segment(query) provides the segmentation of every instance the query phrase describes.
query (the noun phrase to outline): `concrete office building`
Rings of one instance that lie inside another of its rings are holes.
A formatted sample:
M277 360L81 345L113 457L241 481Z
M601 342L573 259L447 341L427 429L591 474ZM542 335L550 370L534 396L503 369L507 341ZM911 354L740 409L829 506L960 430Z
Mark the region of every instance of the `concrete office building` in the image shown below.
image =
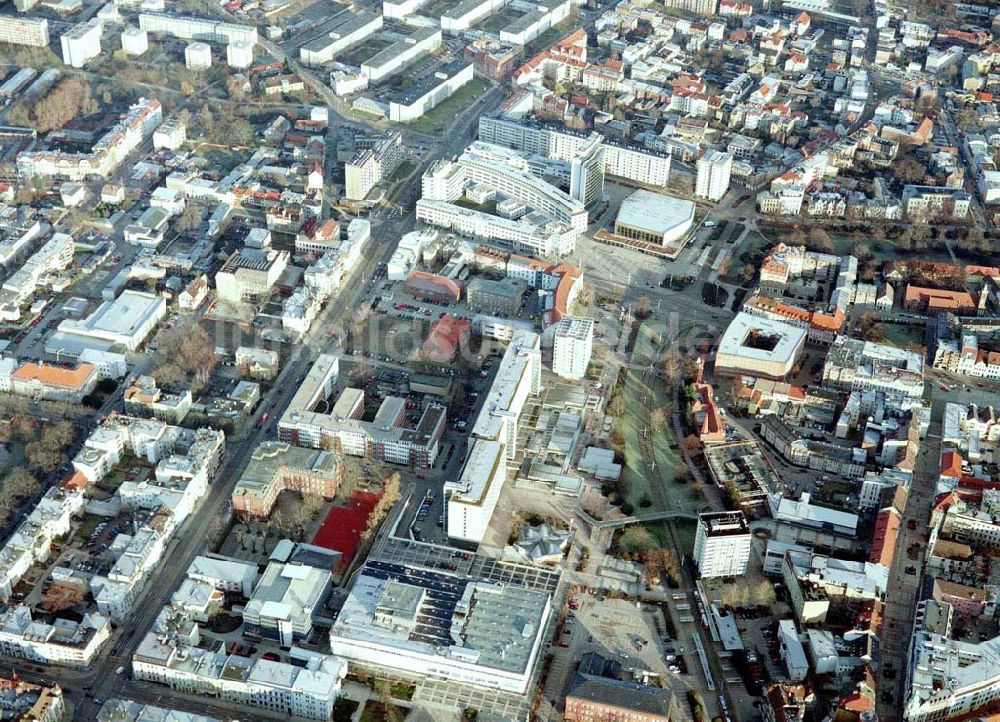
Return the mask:
M258 301L267 298L288 264L290 257L289 252L267 248L261 249L244 247L232 254L215 276L217 294L220 300L235 303L246 301Z
M474 141L456 161L441 160L434 163L422 177L422 197L431 200L453 202L461 197L467 187L483 184L502 196L519 201L580 233L587 230L588 215L583 203L533 174L529 164L520 154L502 146Z
M615 235L659 246L677 245L685 238L692 228L695 214L695 204L689 201L644 190L637 190L622 202L615 222L614 231Z
M324 600L330 588L332 577L330 571L302 564L270 562L243 611L243 621L250 633L278 640L281 646L290 647L297 641L308 638L313 628L313 615Z
M90 347L104 349L119 345L127 351L136 351L156 327L158 323L166 314L166 300L156 295L137 291L126 290L115 300L102 303L91 315L81 320L67 319L61 321L53 338L47 345L47 349L51 346L72 348L76 343L81 349Z
M414 428L405 424L406 399L392 396L385 398L371 423L360 419L364 403L364 392L359 389L347 388L330 404L339 368L338 357L322 353L316 360L279 421L278 434L281 441L303 447L329 449L340 453L394 463L428 467L435 464L446 422L446 408L437 404L429 404Z
M751 534L745 515L740 511L732 512L713 512L699 514L694 550L694 559L702 578L727 577L741 576L746 572L751 546Z
M212 63L212 57L211 48L207 43L201 42L193 42L186 46L184 54L186 68L200 70L210 68Z
M101 51L101 40L102 28L98 22L75 24L61 36L60 40L63 62L67 65L76 68L82 68L90 60L100 55Z
M591 137L579 147L578 152L573 155L569 162L569 195L587 207L603 198L605 172L604 159L605 149L599 137Z
M433 571L378 560L368 561L358 574L330 634L331 652L361 667L392 670L411 678L429 677L525 695L544 646L543 634L551 614L551 594L522 587L515 580L499 584L454 572Z
M402 137L399 131L389 131L379 136L365 140L345 164L345 197L351 200L364 200L374 187L392 175L403 161Z
M331 62L340 53L353 45L357 45L383 27L383 15L363 10L359 12L345 11L336 16L337 21L325 34L306 43L300 49L300 59L304 65L316 66Z
M470 309L478 313L486 313L507 316L512 316L517 314L524 300L524 294L527 288L526 283L510 280L496 281L481 277L475 277L468 284L466 288L466 298Z
M447 500L446 527L449 538L462 542L480 543L483 539L498 502L506 478L507 466L503 442L488 440L474 439L468 453L468 458L458 480L444 482L444 493Z
M584 378L591 359L594 331L594 320L590 318L579 318L565 317L556 324L553 336L553 352L552 371L560 377L571 380L580 380Z
M22 18L9 15L0 15L0 43L38 47L46 47L49 42L48 22L46 19Z
M389 99L389 119L394 122L403 123L411 122L418 119L451 96L455 91L474 79L474 64L462 59L458 59L446 64L432 74L408 88L394 93Z
M719 201L729 189L733 158L730 153L714 150L709 150L698 160L695 196L715 202Z
M803 349L808 330L792 324L768 318L754 316L746 312L740 312L730 323L719 343L716 355L715 370L717 375L740 375L759 376L782 381L791 372Z
M361 71L368 79L371 84L376 84L390 76L399 72L418 60L432 53L440 48L442 43L442 36L440 28L426 27L417 29L408 36L384 49L361 64Z

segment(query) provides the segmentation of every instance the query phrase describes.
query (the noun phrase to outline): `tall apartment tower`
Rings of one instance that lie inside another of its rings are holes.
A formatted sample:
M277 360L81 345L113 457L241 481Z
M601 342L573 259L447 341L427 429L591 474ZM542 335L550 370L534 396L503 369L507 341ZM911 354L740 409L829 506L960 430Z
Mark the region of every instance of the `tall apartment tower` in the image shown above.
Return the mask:
M564 318L558 322L554 332L552 369L555 374L565 379L580 380L584 378L591 358L594 329L594 320L589 318Z
M714 150L708 150L697 163L696 196L715 202L719 201L729 189L733 157L730 153Z
M751 535L745 515L740 511L707 512L699 515L694 551L694 558L702 578L742 576L746 571L751 547Z
M75 68L81 68L92 59L100 55L101 51L101 43L102 29L101 25L96 23L82 23L72 26L61 36L60 41L63 59L65 64Z

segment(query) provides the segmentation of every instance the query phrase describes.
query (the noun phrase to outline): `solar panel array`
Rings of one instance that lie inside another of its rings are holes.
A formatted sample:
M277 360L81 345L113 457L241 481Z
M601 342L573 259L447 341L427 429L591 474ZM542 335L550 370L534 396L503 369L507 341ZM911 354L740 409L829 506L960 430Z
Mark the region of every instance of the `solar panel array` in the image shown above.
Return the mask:
M454 644L451 634L451 624L457 603L463 597L468 581L452 576L415 568L410 568L384 561L373 560L367 563L364 570L366 576L413 586L425 590L424 599L417 612L416 626L409 636L408 640L439 646L450 646Z

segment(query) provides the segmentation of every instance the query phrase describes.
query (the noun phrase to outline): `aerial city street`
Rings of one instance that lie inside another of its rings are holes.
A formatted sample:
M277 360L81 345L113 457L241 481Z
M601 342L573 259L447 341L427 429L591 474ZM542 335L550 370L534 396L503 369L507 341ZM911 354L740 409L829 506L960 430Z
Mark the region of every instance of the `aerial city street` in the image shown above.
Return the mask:
M972 722L1000 715L1000 355L1000 4L990 0L12 0L0 13L0 719L27 722Z

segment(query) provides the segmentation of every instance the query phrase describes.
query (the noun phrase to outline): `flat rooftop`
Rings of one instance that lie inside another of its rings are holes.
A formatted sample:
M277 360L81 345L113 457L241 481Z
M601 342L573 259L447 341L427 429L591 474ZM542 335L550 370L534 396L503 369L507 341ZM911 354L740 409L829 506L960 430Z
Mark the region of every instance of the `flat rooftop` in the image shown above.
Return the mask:
M400 105L408 106L419 100L431 92L436 88L452 78L471 64L468 60L458 59L446 63L435 69L409 87L398 90L389 95L389 100Z
M163 298L149 293L126 290L116 300L103 303L88 317L81 321L66 320L59 324L59 330L72 332L78 330L86 332L122 336L133 336L148 322L150 318L165 309L166 302Z
M508 672L520 673L526 671L534 648L548 615L549 595L510 584L503 585L381 561L368 561L360 572L331 632L331 645L336 650L338 638L430 657L439 660L447 659ZM414 621L395 624L396 619Z
M743 512L737 511L729 512L716 512L699 514L699 520L709 537L738 536L750 533L746 517Z
M472 435L484 439L499 439L504 416L509 413L517 390L525 373L529 373L533 355L537 353L540 343L539 335L532 331L522 331L518 330L514 335L504 354L496 375L481 409L473 426Z
M504 451L504 445L499 441L475 439L472 443L465 466L458 480L446 482L444 490L451 493L451 500L473 505L481 505L491 484L505 481L495 479Z
M745 312L740 312L733 318L720 341L717 353L743 357L760 361L774 361L790 359L805 340L807 330L785 322L763 317L758 317Z

